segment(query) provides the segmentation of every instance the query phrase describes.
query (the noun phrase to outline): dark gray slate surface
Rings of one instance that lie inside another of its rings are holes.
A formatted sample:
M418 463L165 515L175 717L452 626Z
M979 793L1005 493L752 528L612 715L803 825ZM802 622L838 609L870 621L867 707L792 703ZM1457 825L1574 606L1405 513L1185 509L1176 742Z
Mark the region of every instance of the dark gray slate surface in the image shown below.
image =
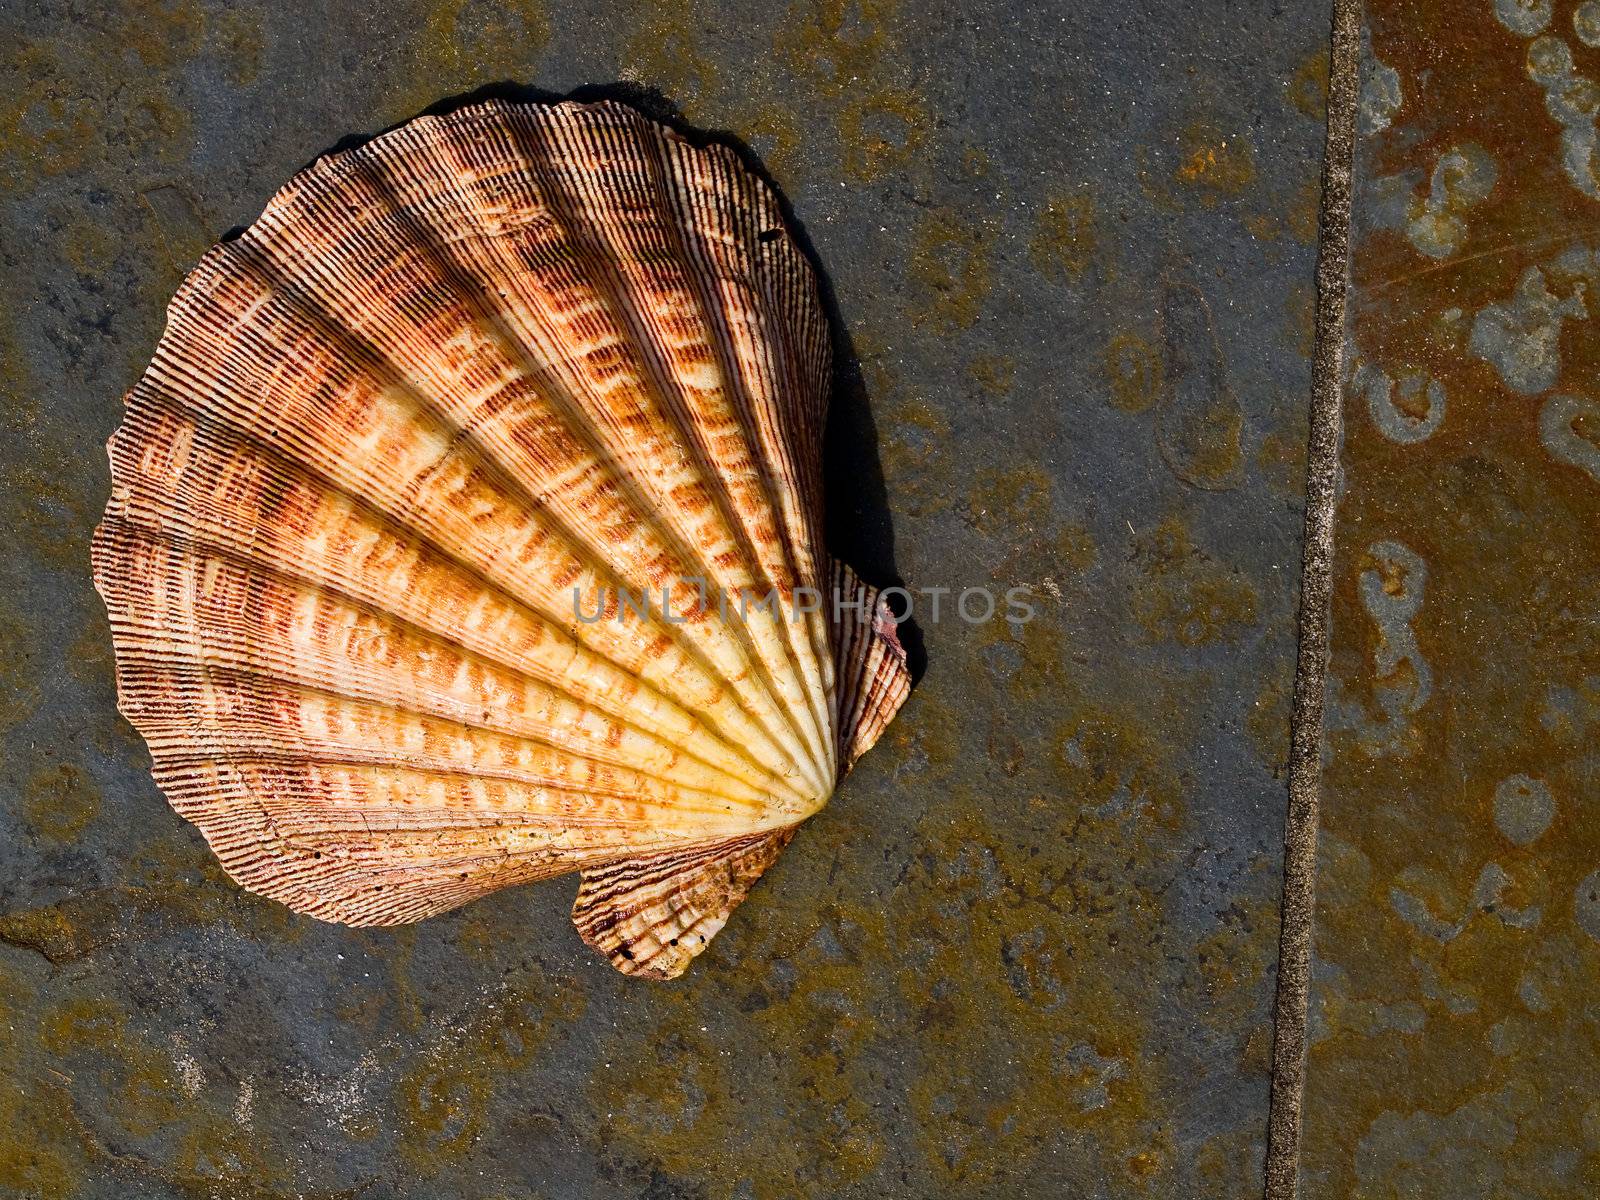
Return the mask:
M1327 5L1138 3L983 10L971 5L329 5L324 15L184 0L131 6L8 3L0 17L0 367L3 373L0 761L0 1193L47 1197L334 1196L384 1197L1239 1196L1260 1187L1293 639ZM695 126L730 130L750 144L785 191L827 271L859 368L843 371L834 528L844 557L917 586L1032 586L1040 616L1025 627L921 621L929 670L892 733L792 847L685 980L661 987L623 980L583 948L566 920L571 880L515 891L407 931L351 932L297 917L231 886L149 781L143 747L115 714L108 638L85 558L107 482L102 444L160 331L162 307L190 262L319 151L501 79L551 90L630 80L660 88Z

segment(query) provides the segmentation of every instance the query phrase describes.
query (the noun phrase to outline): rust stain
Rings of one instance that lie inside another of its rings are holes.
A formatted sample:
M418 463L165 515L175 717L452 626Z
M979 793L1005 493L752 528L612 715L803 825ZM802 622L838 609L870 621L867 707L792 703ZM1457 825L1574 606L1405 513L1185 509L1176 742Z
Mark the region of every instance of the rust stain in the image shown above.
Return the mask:
M1228 382L1227 371L1210 304L1198 286L1168 280L1163 289L1163 395L1156 422L1157 440L1164 461L1176 477L1200 489L1217 491L1233 489L1242 481L1244 412Z
M418 33L411 43L415 64L413 71L401 73L403 90L398 106L406 116L436 101L441 96L467 91L491 81L530 79L551 34L550 20L542 0L511 0L491 5L470 0L431 0L424 12Z
M59 764L38 769L28 780L23 797L22 813L39 836L58 842L70 842L77 838L100 813L100 801L98 790L80 767L72 764Z
M796 79L809 83L834 114L841 165L846 175L863 183L883 179L909 162L925 144L931 125L924 97L913 74L905 68L898 37L897 0L801 0L790 8L773 37L776 53Z
M1132 598L1132 613L1153 641L1170 641L1187 648L1237 640L1258 621L1260 599L1256 588L1242 572L1228 568L1196 545L1187 526L1174 516L1135 541L1135 558L1144 579Z
M1330 58L1326 48L1319 47L1302 60L1289 82L1287 92L1290 104L1303 115L1320 122L1326 119L1327 96L1329 84Z
M1114 335L1108 343L1105 352L1105 365L1110 384L1110 399L1114 407L1129 414L1148 411L1160 398L1164 385L1164 372L1159 346L1137 332L1123 331Z
M999 231L995 219L944 209L927 212L916 227L908 270L912 279L922 288L927 300L913 318L914 322L953 332L971 327L979 318L982 302L992 287L991 249Z
M1586 1030L1600 959L1600 925L1587 890L1600 865L1591 756L1600 716L1590 701L1600 670L1593 618L1600 480L1586 469L1590 383L1600 363L1592 179L1582 168L1593 106L1547 107L1547 93L1581 98L1598 68L1570 6L1383 0L1366 5L1370 49L1362 91L1342 492L1337 525L1323 824L1302 1173L1308 1200L1357 1195L1593 1195L1600 1184L1592 1103L1549 1104L1556 1081L1600 1078L1600 1052Z
M1230 133L1208 123L1198 122L1188 126L1180 133L1178 143L1178 162L1172 174L1178 182L1199 192L1204 203L1213 204L1220 198L1238 196L1247 190L1257 179L1254 149L1247 135L1241 132Z
M1074 279L1081 276L1089 266L1096 251L1099 237L1097 210L1092 194L1085 190L1053 196L1038 216L1029 249L1030 259L1035 269L1048 279Z

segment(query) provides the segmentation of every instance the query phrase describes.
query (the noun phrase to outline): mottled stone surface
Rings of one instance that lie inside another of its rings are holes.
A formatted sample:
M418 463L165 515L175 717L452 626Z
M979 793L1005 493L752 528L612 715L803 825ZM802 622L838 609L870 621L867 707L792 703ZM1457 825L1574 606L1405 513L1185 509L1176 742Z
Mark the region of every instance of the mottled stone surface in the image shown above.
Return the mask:
M1600 411L1594 379L1600 363L1600 162L1594 158L1600 55L1592 22L1600 7L1563 0L1370 0L1356 171L1342 501L1339 505L1301 1185L1304 1199L1590 1197L1600 1192L1600 824L1600 536Z
M1260 1188L1298 560L1327 5L1109 5L541 4L35 4L16 0L0 14L0 365L2 371L0 663L0 1194L44 1197L353 1196L692 1198L1245 1196ZM409 930L356 932L317 924L231 887L149 781L144 748L115 714L107 629L88 580L87 543L107 486L102 444L160 331L162 306L196 256L318 152L499 79L551 90L630 79L659 88L697 126L731 130L764 159L828 270L847 344L834 470L838 548L882 582L895 570L913 587L1031 586L1039 616L1026 626L920 619L930 669L893 732L789 850L685 979L662 987L624 980L584 949L566 920L572 880L517 890ZM1399 884L1453 923L1484 856L1508 873L1504 902L1543 911L1537 932L1478 916L1453 946L1487 935L1546 948L1528 962L1559 1020L1581 1020L1570 980L1594 945L1570 922L1583 842L1545 861L1536 796L1505 801L1516 844ZM1592 488L1581 462L1547 485L1491 454L1539 456L1536 397L1483 398L1518 415L1449 478L1483 538L1518 516L1521 488ZM1518 772L1548 784L1556 828L1579 840L1578 764L1558 772L1507 751L1438 801L1471 808L1473 836L1492 837L1494 788ZM1556 657L1537 711L1504 731L1580 745L1593 728L1593 662ZM1447 185L1428 236L1488 245L1517 225L1464 181ZM1433 562L1416 627L1460 608L1422 517L1361 527L1361 544L1399 540ZM1528 539L1554 613L1578 578L1573 527ZM1367 641L1340 651L1355 712L1389 712L1360 689ZM1476 302L1517 302L1510 260ZM1470 1101L1498 1113L1526 1096L1510 1082ZM1351 574L1340 627L1369 638ZM1435 714L1394 696L1396 737ZM1551 163L1556 129L1538 123L1528 151ZM1509 33L1506 88L1525 87Z

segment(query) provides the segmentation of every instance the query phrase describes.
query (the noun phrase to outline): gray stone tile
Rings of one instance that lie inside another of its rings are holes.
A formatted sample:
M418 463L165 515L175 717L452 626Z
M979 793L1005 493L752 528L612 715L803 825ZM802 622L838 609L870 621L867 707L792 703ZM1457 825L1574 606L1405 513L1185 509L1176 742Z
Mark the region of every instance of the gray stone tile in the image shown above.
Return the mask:
M44 1196L292 1195L574 1197L1242 1196L1260 1187L1299 544L1327 4L1146 3L1084 6L615 4L259 5L193 1L112 7L14 3L4 11L0 341L4 399L0 705L0 1005L11 1067L0 1080L0 1188ZM792 847L685 980L658 987L623 980L582 948L566 920L572 881L515 890L411 930L358 932L316 924L232 888L148 780L144 748L115 714L108 636L88 578L87 541L107 489L103 444L161 329L162 308L190 262L315 154L495 79L565 89L626 79L661 88L691 123L745 139L784 189L829 275L851 362L841 372L832 533L845 558L916 587L1030 586L1039 615L1025 626L920 619L929 670L892 733Z

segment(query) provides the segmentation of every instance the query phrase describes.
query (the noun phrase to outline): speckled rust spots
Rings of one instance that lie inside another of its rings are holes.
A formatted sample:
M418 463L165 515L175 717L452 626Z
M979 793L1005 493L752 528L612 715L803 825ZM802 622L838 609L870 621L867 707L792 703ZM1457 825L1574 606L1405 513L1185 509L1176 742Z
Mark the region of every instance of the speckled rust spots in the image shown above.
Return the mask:
M1305 408L1294 398L1286 398L1284 405L1288 410L1277 429L1263 437L1255 457L1256 467L1265 483L1277 494L1287 499L1303 498L1307 452L1307 436L1305 430Z
M726 74L708 47L723 14L696 0L667 0L639 9L639 22L627 40L625 77L660 88L690 119L733 131L750 144L778 179L790 178L820 153L834 160L844 177L862 182L883 179L905 168L926 145L932 125L919 84L904 64L897 33L896 4L883 0L858 5L836 0L794 3L771 30L772 64L753 63L733 77ZM804 120L795 103L797 85L821 120Z
M1019 705L1037 705L1049 700L1060 680L1072 678L1068 644L1060 626L1053 620L1036 620L1014 627L997 621L979 629L978 637L985 648L1003 645L1017 657L1017 668L1008 680L1007 701Z
M481 1134L499 1081L527 1066L561 1030L581 1016L587 1003L580 992L539 975L495 995L479 1013L423 1051L399 1075L393 1092L393 1106L407 1133L400 1145L413 1168L428 1175L443 1171L471 1150Z
M71 1100L59 1086L52 1083L37 1084L9 1070L0 1074L0 1119L6 1132L0 1139L0 1189L11 1195L38 1200L70 1200L81 1193L87 1181L82 1160L81 1137L72 1124Z
M803 0L792 7L774 39L779 54L797 78L808 80L822 97L836 106L842 168L848 176L864 182L879 179L907 163L923 144L930 123L920 91L904 72L897 69L896 3L891 0Z
M214 239L193 198L183 187L171 184L163 184L145 191L140 197L153 223L174 279L181 279L211 244Z
M83 957L112 936L99 928L85 928L76 918L75 906L70 901L63 904L10 912L0 917L0 940L9 945L28 948L42 955L53 963L64 963Z
M40 690L32 669L35 653L31 640L35 633L33 626L18 614L0 607L0 732L27 719L38 704Z
M1083 275L1091 263L1098 244L1098 217L1093 195L1086 190L1053 196L1038 216L1029 246L1030 261L1038 272L1050 279L1075 279Z
M197 0L146 0L117 7L114 34L124 46L131 47L147 66L162 70L170 70L198 52L205 36L206 14Z
M1288 100L1295 109L1307 117L1319 122L1325 120L1329 81L1330 61L1328 50L1319 47L1304 58L1289 80L1287 91Z
M1600 484L1549 451L1544 414L1560 395L1586 391L1600 361L1592 288L1593 202L1573 177L1572 111L1547 106L1543 79L1564 55L1592 78L1594 53L1575 39L1574 5L1450 4L1419 0L1368 3L1369 80L1382 83L1382 117L1364 122L1354 212L1350 344L1337 542L1302 1180L1305 1197L1589 1196L1600 1190L1600 1144L1587 1120L1600 1061L1591 1018L1600 942L1588 928L1585 883L1600 866L1592 752L1600 721L1584 697L1600 669L1592 612L1600 549L1593 536Z
M1049 475L1035 464L1004 470L988 470L980 472L970 493L968 509L972 525L982 532L996 537L1017 538L1050 520L1052 483Z
M255 83L260 73L265 46L262 13L246 8L229 8L212 19L213 34L220 56L226 64L231 81L238 87L247 87Z
M803 141L817 137L816 129L798 122L792 106L773 90L773 78L756 67L731 78L720 69L716 55L709 51L708 31L714 29L719 16L698 0L664 0L647 6L635 6L638 22L628 35L623 56L625 78L661 90L689 120L732 131L749 144L776 178L790 181L801 165L797 152Z
M114 153L136 145L169 164L178 161L191 128L190 116L171 99L164 80L201 52L207 35L204 9L194 0L139 2L108 7L100 19L85 23L84 44L75 52L49 42L13 44L6 72L8 79L28 81L22 88L9 89L0 106L0 162L6 164L0 176L15 186L25 186L33 172L45 177L82 167L99 146L110 147ZM65 84L76 75L73 61L79 54L107 62L121 62L131 53L143 71L111 74L81 90Z
M915 323L950 332L971 327L977 321L983 301L993 284L989 255L999 229L991 218L945 210L927 212L915 229L907 272L927 297L921 309L912 316Z
M984 627L985 646L1015 651L1008 683L979 674L986 701L957 710L935 689L921 689L889 737L909 789L925 806L905 833L916 849L892 884L874 874L883 848L846 829L818 830L795 843L816 853L792 861L784 886L752 899L767 911L735 933L752 944L713 951L740 1029L772 1052L742 1063L702 1027L727 1028L725 1011L708 1020L706 1000L669 990L655 995L646 1037L659 1051L649 1071L627 1063L628 1041L609 1044L592 1086L609 1145L650 1162L663 1179L702 1179L707 1200L849 1194L884 1168L907 1171L912 1195L1024 1195L1039 1163L1061 1154L1078 1155L1115 1195L1166 1194L1181 1157L1143 1064L1158 1041L1146 1004L1121 982L1125 970L1149 971L1174 949L1162 911L1164 892L1185 866L1162 831L1186 821L1189 783L1180 762L1193 732L1183 696L1155 694L1125 705L1086 698L1069 639L1055 623L1041 619L1015 629ZM1225 915L1199 939L1205 958L1179 986L1186 1005L1231 1005L1269 957L1271 928L1253 908ZM863 1102L867 1082L894 1064L904 1073L910 1138L896 1139L893 1113ZM989 757L972 750L1016 728L1007 711L1047 716L1024 743ZM1238 1169L1239 1151L1220 1145L1209 1151L1218 1171ZM742 1103L749 1077L759 1078L768 1105ZM833 905L803 894L808 888L847 899ZM1003 814L987 780L1004 778Z
M1274 205L1266 211L1248 215L1243 218L1246 229L1257 239L1271 244L1287 238L1301 245L1312 245L1317 241L1321 209L1321 192L1314 179L1297 189L1286 198L1277 196L1266 197ZM1269 246L1268 255L1274 255L1278 252Z
M1161 894L1178 865L1161 849L1169 842L1151 831L1176 828L1187 818L1189 782L1179 764L1190 732L1184 699L1174 693L1122 705L1088 697L1083 660L1059 626L1043 618L1014 630L985 628L979 635L987 649L1008 649L1015 663L993 709L1015 713L1051 713L1052 719L1017 756L994 755L984 769L1014 781L1006 790L1031 798L1003 821L974 822L967 792L951 793L963 756L916 768L925 790L938 798L918 826L925 849L895 894L918 919L902 923L902 953L920 972L915 1040L928 1064L910 1092L919 1141L943 1191L1006 1194L1023 1186L1011 1166L1050 1152L1084 1154L1114 1195L1169 1187L1176 1153L1139 1068L1154 1036L1143 1013L1106 965L1161 951ZM1186 1003L1230 1005L1270 961L1272 924L1253 909L1227 915L1199 943L1193 977L1180 984ZM982 706L956 718L950 736L964 740L974 724L1003 729L1009 718L985 721ZM1218 1170L1242 1170L1240 1152L1217 1146ZM920 728L933 694L924 694L910 724ZM1012 1070L975 1069L1011 1056Z
M1056 747L1063 780L1071 796L1081 806L1102 817L1132 810L1170 828L1183 811L1181 783L1171 768L1155 735L1136 714L1091 708L1063 724L1056 735Z
M152 1052L148 1046L138 1045L134 1052L124 1058L112 1098L112 1108L119 1126L136 1139L144 1139L181 1122L183 1115L185 1098L183 1088L171 1061Z
M1211 205L1221 199L1239 196L1257 180L1254 147L1242 131L1228 132L1208 123L1198 122L1187 126L1178 137L1177 163L1173 170L1173 178L1180 185L1197 193L1204 204Z
M1253 990L1262 979L1270 962L1271 939L1278 931L1277 912L1270 903L1260 902L1247 905L1234 905L1220 914L1219 925L1211 936L1201 941L1196 949L1196 962L1206 990L1214 994L1240 993ZM1247 1046L1246 1053L1260 1052L1262 1048ZM1264 1068L1268 1062L1262 1053L1258 1065Z
M435 96L465 89L488 80L527 77L550 36L549 19L542 0L513 0L490 3L486 0L432 0L417 46L419 83L431 89Z
M1152 639L1192 647L1236 641L1258 622L1260 600L1255 587L1244 573L1230 569L1196 546L1186 525L1173 517L1135 542L1135 559L1145 579L1132 599L1133 614Z
M40 1021L40 1036L42 1044L59 1056L65 1057L79 1050L113 1050L126 1035L126 1013L109 999L99 996L84 996L72 999L48 1011Z
M931 516L951 507L950 490L941 477L949 468L949 423L941 411L920 399L891 397L884 406L894 419L885 431L881 452L886 477L893 480L906 512L923 517Z
M186 840L176 845L158 842L145 846L137 859L129 864L127 884L86 889L47 905L17 909L0 916L0 941L31 950L59 965L87 958L133 935L148 934L155 928L197 928L227 926L292 942L305 934L304 925L282 906L267 903L242 907L236 901L236 890L213 861Z
M28 977L0 957L0 1027L6 1030L6 1070L0 1073L0 1144L0 1193L44 1200L72 1200L83 1188L83 1140L74 1122L72 1100L57 1078L44 1078L25 1051L39 997Z
M1284 311L1284 319L1288 327L1287 333L1296 351L1309 360L1313 351L1315 335L1316 298L1314 287L1308 284L1302 284L1293 289Z
M80 767L70 764L59 764L39 769L29 778L23 798L22 812L36 833L43 838L58 842L70 842L80 834L99 813L100 801L97 788Z
M1110 402L1119 410L1130 413L1145 412L1159 400L1164 387L1162 362L1158 346L1132 330L1115 333L1107 344L1105 352L1105 368L1109 384Z
M52 83L59 68L48 50L23 44L9 49L6 78L23 83L8 90L0 105L0 161L4 167L2 178L11 189L22 187L37 174L45 177L78 167L93 139L95 130L92 110L80 100L61 95Z
M986 354L975 357L969 364L969 372L985 394L995 399L1010 393L1016 370L1016 360L1010 356Z
M901 166L916 152L924 140L927 121L919 98L910 93L890 90L847 103L839 118L839 131L843 149L843 163L846 173L857 180L872 181Z
M40 1014L36 1037L52 1065L43 1078L32 1082L29 1109L33 1121L49 1120L52 1150L77 1150L95 1163L95 1171L140 1174L181 1196L235 1195L274 1196L289 1183L289 1159L266 1156L236 1120L210 1103L213 1085L195 1061L185 1034L157 1037L145 1013L132 1011L100 997L79 995L65 999ZM63 1086L85 1079L95 1079L101 1099L81 1114ZM52 1195L47 1187L18 1194ZM63 1183L72 1178L62 1163ZM7 1104L0 1090L0 1116Z
M631 76L648 85L660 88L690 119L704 118L706 106L719 98L721 77L705 52L702 32L708 20L695 0L668 0L648 6L639 6L642 22L629 38L624 56Z
M884 913L848 913L824 903L816 917L795 926L787 912L759 931L764 951L727 964L727 991L740 1023L759 1045L774 1048L753 1064L734 1061L706 1034L704 1015L691 998L674 991L660 994L650 1040L656 1051L649 1070L629 1063L627 1045L611 1046L591 1085L608 1139L650 1158L666 1175L713 1179L707 1200L780 1200L798 1193L836 1194L864 1180L892 1150L880 1114L862 1098L862 1085L886 1034L882 1023L896 999L885 993L878 973L896 954ZM770 1105L745 1103L752 1070L758 1071Z
M1163 399L1156 415L1156 436L1163 460L1177 478L1198 488L1211 491L1231 490L1243 481L1243 410L1231 386L1210 303L1199 287L1169 280L1164 287L1162 311L1163 355Z
M994 554L990 577L1010 581L1028 581L1033 601L1049 605L1061 600L1064 590L1076 588L1097 560L1099 551L1092 534L1080 524L1057 520L1053 497L1054 485L1048 472L1038 465L1028 464L1005 470L980 471L968 491L965 518L985 538ZM990 645L1007 627L1004 621L994 621L975 631L980 643Z
M911 1092L919 1137L947 1187L983 1188L1015 1183L1009 1163L1024 1160L1053 1139L1092 1129L1098 1168L1113 1178L1134 1181L1168 1170L1173 1149L1150 1112L1145 1075L1137 1069L1149 1032L1143 1013L1097 964L1101 955L1143 945L1154 910L1143 905L1142 872L1156 865L1150 846L1135 830L1178 819L1182 811L1181 783L1162 746L1145 731L1142 715L1085 705L1061 723L1052 757L1023 763L1023 778L1038 779L1041 766L1051 766L1048 783L1026 815L1001 832L953 802L937 804L921 824L927 850L897 893L909 903L922 891L938 902L918 901L921 974L918 1040L934 1069L918 1079ZM967 1068L975 1048L1032 1043L1038 1052L1014 1057L1008 1072L979 1074ZM1064 676L1057 674L1052 685L1058 704Z
M1286 669L1278 674L1264 679L1246 718L1245 727L1262 761L1271 766L1275 778L1286 774L1290 742L1290 719L1293 688L1293 680Z
M63 235L62 250L67 260L80 272L90 275L107 270L122 247L114 232L97 223L80 220L68 226Z
M1315 244L1319 232L1321 212L1321 193L1317 180L1308 181L1293 193L1293 199L1286 217L1286 223L1292 238L1304 245Z
M920 708L921 721L914 726L908 724L897 733L903 744L911 747L910 755L925 764L948 767L957 760L961 752L961 724L959 716L948 703L933 695L928 695Z
M488 1080L478 1066L449 1052L425 1055L401 1080L397 1090L397 1107L406 1119L410 1136L401 1143L412 1160L426 1164L460 1158L480 1134L488 1100Z

